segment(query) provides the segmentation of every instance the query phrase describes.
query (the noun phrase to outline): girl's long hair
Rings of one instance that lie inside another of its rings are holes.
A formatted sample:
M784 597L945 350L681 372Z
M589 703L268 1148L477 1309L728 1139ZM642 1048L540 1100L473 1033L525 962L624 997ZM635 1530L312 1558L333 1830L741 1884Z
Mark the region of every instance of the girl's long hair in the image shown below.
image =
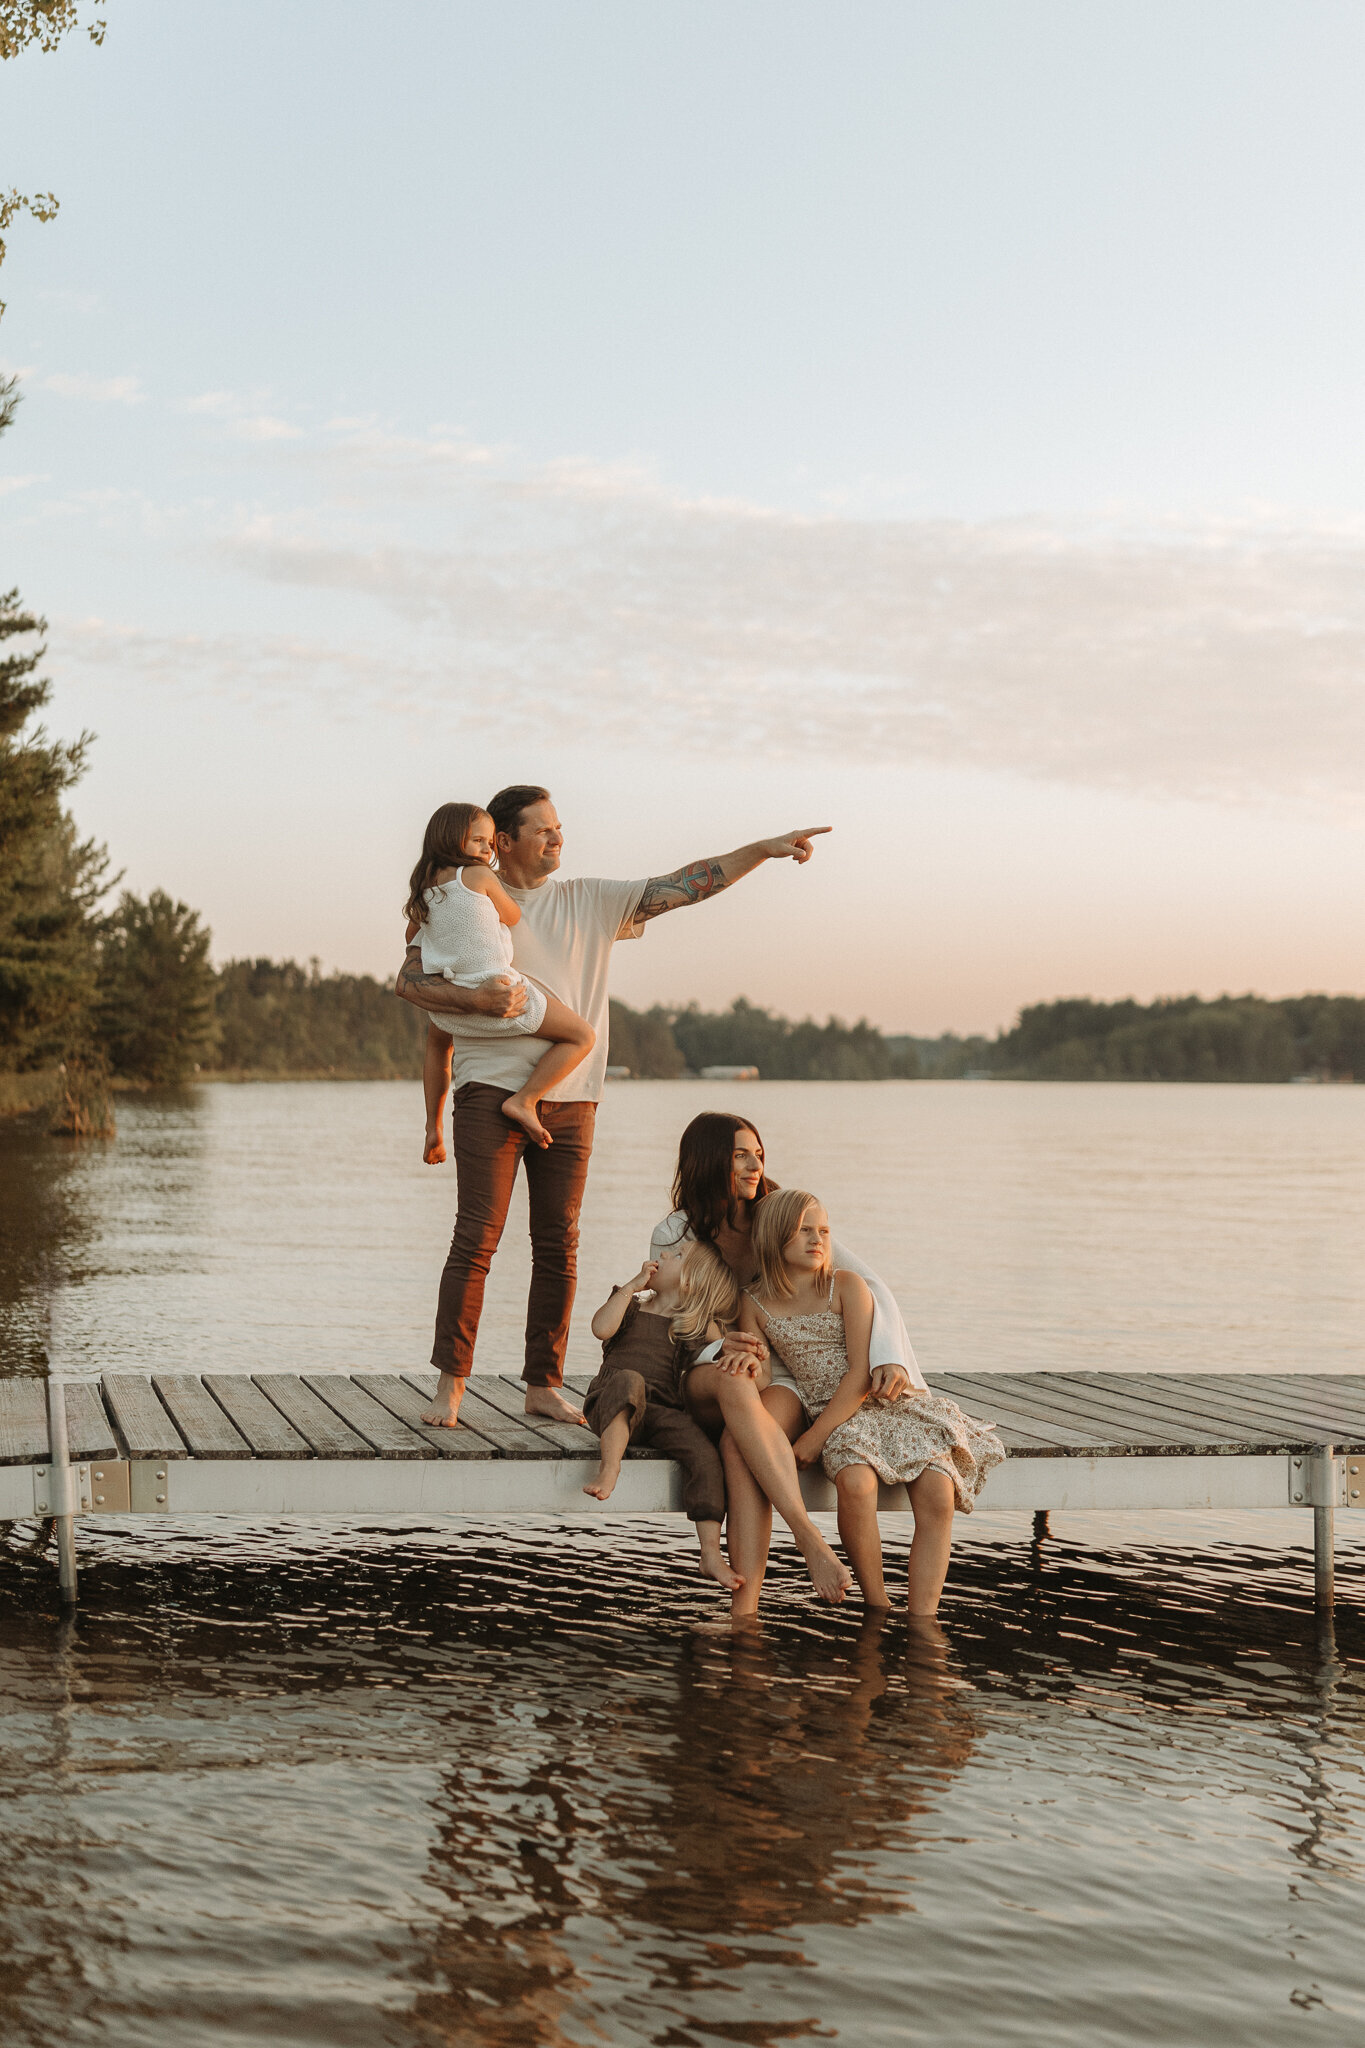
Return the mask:
M464 843L475 821L489 814L479 805L451 801L439 807L432 815L425 830L420 858L411 875L408 897L404 905L404 914L421 926L427 921L428 909L425 899L426 891L434 886L435 873L444 868L482 864L464 851Z
M733 1155L735 1134L742 1129L754 1132L761 1160L764 1155L761 1137L750 1119L724 1112L705 1112L695 1117L682 1133L672 1193L673 1209L683 1211L692 1235L701 1244L714 1245L719 1229L729 1221L733 1192ZM763 1176L755 1206L774 1190L775 1183Z
M723 1331L733 1326L739 1317L740 1291L733 1274L717 1252L708 1245L697 1241L684 1254L680 1273L681 1309L670 1320L670 1332L674 1339L687 1344L700 1344L705 1340L709 1326L714 1323Z
M790 1272L783 1259L783 1252L795 1234L807 1209L819 1200L812 1193L796 1189L784 1189L775 1192L757 1208L753 1228L753 1247L759 1269L761 1291L770 1299L782 1300L792 1297L795 1291ZM825 1278L831 1278L827 1264Z

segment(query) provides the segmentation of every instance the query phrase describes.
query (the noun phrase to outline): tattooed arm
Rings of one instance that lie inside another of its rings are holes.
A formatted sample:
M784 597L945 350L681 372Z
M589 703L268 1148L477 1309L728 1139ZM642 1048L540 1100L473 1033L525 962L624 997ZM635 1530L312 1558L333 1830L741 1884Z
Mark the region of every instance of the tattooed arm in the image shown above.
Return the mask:
M439 974L423 972L421 944L410 943L395 985L396 994L422 1010L455 1013L474 1012L499 1016L515 1016L525 1009L528 987L524 981L513 985L487 983L475 988L459 987Z
M651 878L646 884L637 907L622 927L622 936L628 935L645 922L669 911L708 899L754 870L767 859L790 858L803 865L814 852L810 839L833 828L809 828L750 844L726 855L693 861L667 875Z

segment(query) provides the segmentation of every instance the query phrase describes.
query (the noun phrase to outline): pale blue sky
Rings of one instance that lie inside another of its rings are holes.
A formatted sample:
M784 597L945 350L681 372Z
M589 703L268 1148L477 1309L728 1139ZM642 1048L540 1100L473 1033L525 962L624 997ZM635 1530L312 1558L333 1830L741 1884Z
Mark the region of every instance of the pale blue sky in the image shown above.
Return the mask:
M76 808L143 889L160 883L204 908L220 953L287 952L380 971L395 949L394 907L429 808L524 775L555 787L578 871L643 872L817 816L838 828L810 871L773 873L621 953L617 986L630 1000L751 997L918 1029L995 1026L1020 1003L1058 993L1365 986L1358 935L1365 920L1365 470L1362 431L1365 14L1355 5L939 4L501 5L110 1L107 44L24 58L0 71L3 182L60 193L59 221L11 230L0 358L25 372L26 403L2 451L3 576L52 617L56 726L101 735Z

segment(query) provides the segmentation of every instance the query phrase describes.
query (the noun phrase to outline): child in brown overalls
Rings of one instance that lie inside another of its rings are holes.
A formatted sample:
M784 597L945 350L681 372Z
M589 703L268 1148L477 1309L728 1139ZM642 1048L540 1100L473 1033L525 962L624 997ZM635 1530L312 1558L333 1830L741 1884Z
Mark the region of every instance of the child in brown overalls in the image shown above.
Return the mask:
M739 1294L733 1275L710 1246L696 1243L669 1250L645 1263L634 1278L616 1289L591 1320L592 1333L603 1342L603 1362L585 1397L584 1418L601 1439L599 1472L583 1491L605 1502L613 1492L628 1444L635 1440L677 1460L684 1470L683 1507L697 1529L703 1573L733 1592L744 1584L723 1557L719 1541L726 1500L723 1467L717 1448L684 1406L682 1383L698 1349L722 1336L738 1316ZM636 1298L648 1289L648 1300Z

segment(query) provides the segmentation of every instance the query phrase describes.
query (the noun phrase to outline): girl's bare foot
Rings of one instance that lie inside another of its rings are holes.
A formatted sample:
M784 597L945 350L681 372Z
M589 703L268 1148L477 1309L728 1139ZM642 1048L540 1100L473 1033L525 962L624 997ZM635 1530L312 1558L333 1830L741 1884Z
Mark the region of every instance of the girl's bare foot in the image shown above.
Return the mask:
M713 1580L730 1593L738 1592L743 1586L745 1580L733 1571L717 1546L703 1546L700 1557L700 1570L703 1576Z
M432 1426L455 1428L465 1383L463 1379L442 1373L432 1406L422 1413L421 1421Z
M582 1488L583 1492L604 1502L610 1497L620 1473L620 1463L610 1464L604 1460L593 1479Z
M548 1148L552 1142L551 1135L540 1122L534 1105L515 1095L511 1095L501 1105L502 1114L518 1124L541 1149Z
M817 1531L812 1531L812 1538L803 1540L798 1538L798 1544L816 1592L820 1599L830 1604L841 1604L853 1581L852 1573L839 1559Z
M425 1164L440 1164L445 1162L447 1156L441 1131L428 1129L424 1143L423 1159Z

